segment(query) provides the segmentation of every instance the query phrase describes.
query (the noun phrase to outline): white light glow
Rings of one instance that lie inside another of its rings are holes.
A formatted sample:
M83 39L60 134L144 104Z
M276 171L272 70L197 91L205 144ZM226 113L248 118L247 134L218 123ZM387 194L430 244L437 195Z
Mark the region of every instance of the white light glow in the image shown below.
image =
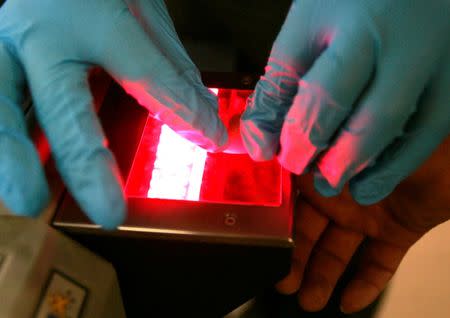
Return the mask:
M219 92L219 89L217 88L209 88L210 91L217 96Z
M147 197L152 198L157 198L187 200L198 201L199 199L204 170L207 154L205 150L180 136L166 125L162 126L156 154L156 159L154 165Z

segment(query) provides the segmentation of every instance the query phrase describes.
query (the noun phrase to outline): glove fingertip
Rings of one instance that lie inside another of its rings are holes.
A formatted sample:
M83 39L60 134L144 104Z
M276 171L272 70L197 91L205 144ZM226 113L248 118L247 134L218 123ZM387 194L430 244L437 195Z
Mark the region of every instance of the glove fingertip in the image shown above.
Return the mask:
M317 171L314 175L314 187L316 191L324 197L332 197L336 196L340 194L342 190L342 187L336 188L332 187L324 177L318 172Z
M15 215L34 217L38 216L46 206L50 200L50 193L48 184L41 166L39 158L29 142L21 137L15 138L4 138L2 146L3 155L0 155L0 175L3 177L0 185L0 197L7 208Z
M5 206L15 215L19 216L28 217L35 217L39 216L46 206L50 200L50 193L47 184L42 184L37 191L33 191L33 193L24 193L18 189L17 185L12 187L17 188L8 193L4 201Z
M51 198L51 194L48 186L43 176L43 179L40 183L42 184L38 186L38 192L32 200L32 202L29 202L29 216L34 217L36 217L40 215L40 214L46 207L48 205Z
M229 140L227 129L219 116L217 96L211 92L208 88L203 85L199 79L193 79L194 84L189 86L189 94L185 94L186 99L182 102L189 106L189 116L183 117L184 122L181 126L175 117L165 119L165 123L180 135L204 149L210 152L220 152L227 148Z
M353 198L358 204L366 206L370 205L375 204L387 197L393 190L385 184L387 183L375 180L367 181L351 180L349 186L350 192Z
M242 141L249 155L253 160L258 161L263 161L270 160L274 158L277 152L279 145L279 135L271 135L259 129L257 125L250 119L241 119L240 130Z
M108 230L114 230L119 226L123 224L126 218L126 204L124 199L120 199L118 200L113 200L110 205L111 206L104 209L108 212L99 213L100 217L98 218L96 223L102 226L103 229Z
M59 163L59 167L67 186L82 209L93 223L100 225L103 229L112 230L124 222L126 215L126 200L124 195L121 177L117 164L111 152L105 148L100 148L94 151L88 156L76 161L64 161Z
M125 222L126 214L126 201L119 186L115 184L111 184L107 187L104 183L101 190L98 184L98 190L103 193L96 197L91 198L84 209L94 223L99 225L106 230L113 230Z

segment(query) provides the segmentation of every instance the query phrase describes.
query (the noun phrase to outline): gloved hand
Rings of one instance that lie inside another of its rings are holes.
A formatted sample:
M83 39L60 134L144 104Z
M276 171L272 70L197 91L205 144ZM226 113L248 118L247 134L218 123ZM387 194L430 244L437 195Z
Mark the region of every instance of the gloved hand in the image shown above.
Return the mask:
M82 208L93 221L107 228L114 228L123 221L126 209L120 179L114 158L104 143L105 138L93 108L87 80L88 70L93 66L102 66L118 82L156 117L190 140L209 150L216 151L228 141L226 131L217 115L217 103L214 95L202 85L199 73L181 45L167 11L163 0L150 1L146 0L42 0L8 0L0 10L0 198L9 209L20 215L35 215L46 205L49 195L48 186L36 152L27 134L20 107L26 79L31 90L39 122L48 138L58 168L67 186Z
M287 18L273 47L266 70L249 102L241 123L241 135L251 156L257 160L269 159L276 155L283 166L298 175L310 169L315 171L315 187L322 195L329 196L338 194L346 182L350 180L350 190L354 199L361 204L372 204L385 197L423 162L450 132L450 0L349 0L341 1L319 0L298 0L293 3Z

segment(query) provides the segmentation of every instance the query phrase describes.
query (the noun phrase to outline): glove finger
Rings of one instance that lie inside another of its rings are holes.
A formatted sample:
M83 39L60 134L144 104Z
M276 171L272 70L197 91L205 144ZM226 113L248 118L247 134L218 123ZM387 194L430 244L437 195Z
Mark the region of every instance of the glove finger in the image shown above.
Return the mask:
M350 185L350 189L355 200L361 204L373 204L383 199L391 193L397 185L416 170L432 153L450 133L450 117L449 115L450 95L449 89L450 85L450 59L446 65L446 69L442 69L441 76L436 77L430 86L423 95L419 104L419 109L414 115L408 123L406 133L387 149L373 167L351 180Z
M374 61L372 43L369 34L360 33L356 36L348 36L344 34L334 40L331 44L319 57L311 68L300 81L297 94L285 119L280 138L281 148L278 159L285 168L297 174L301 174L320 151L326 148L339 127L351 112L354 103L363 90L370 78Z
M197 72L193 64L180 70L166 55L163 49L158 46L158 42L151 39L128 9L124 9L111 25L107 33L102 36L102 47L93 58L91 62L103 66L122 86L129 93L151 112L154 117L164 122L174 130L189 140L210 151L217 151L224 147L227 142L227 131L218 116L217 100L208 93L206 98L203 86L200 91L191 81L186 80L186 72Z
M333 144L320 159L317 166L322 176L326 179L330 186L336 189L341 189L348 180L369 166L373 164L375 160L395 139L403 134L404 127L411 115L416 109L416 104L420 94L423 90L427 76L417 76L404 70L415 69L398 60L391 63L382 63L379 69L379 73L375 78L373 83L357 109L343 126ZM318 182L315 187L322 193Z
M311 38L316 32L311 31L302 14L302 10L307 10L297 2L293 2L290 10L279 35L274 43L264 75L260 79L256 86L253 95L248 99L246 110L241 119L241 136L249 154L254 160L271 160L278 151L281 128L286 114L297 92L299 79L309 67L320 52L320 48L311 46Z
M17 215L34 216L39 214L48 202L50 197L49 188L37 152L27 134L26 125L20 105L23 103L24 96L25 78L21 68L4 44L0 43L0 181L0 198L8 209Z
M27 73L35 104L38 119L49 141L57 167L68 188L82 208L92 221L108 229L114 228L123 222L125 215L125 204L118 169L112 154L105 146L105 138L94 110L93 101L89 88L87 77L87 67L79 64L62 64L47 66L43 64L25 68L33 71Z

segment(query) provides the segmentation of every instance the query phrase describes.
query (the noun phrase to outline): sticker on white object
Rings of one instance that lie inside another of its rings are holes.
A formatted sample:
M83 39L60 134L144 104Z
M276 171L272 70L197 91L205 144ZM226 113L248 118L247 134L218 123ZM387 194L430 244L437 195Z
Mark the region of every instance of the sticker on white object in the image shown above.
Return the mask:
M88 294L87 289L65 275L59 272L54 271L51 274L36 313L35 318L76 318L80 317Z

